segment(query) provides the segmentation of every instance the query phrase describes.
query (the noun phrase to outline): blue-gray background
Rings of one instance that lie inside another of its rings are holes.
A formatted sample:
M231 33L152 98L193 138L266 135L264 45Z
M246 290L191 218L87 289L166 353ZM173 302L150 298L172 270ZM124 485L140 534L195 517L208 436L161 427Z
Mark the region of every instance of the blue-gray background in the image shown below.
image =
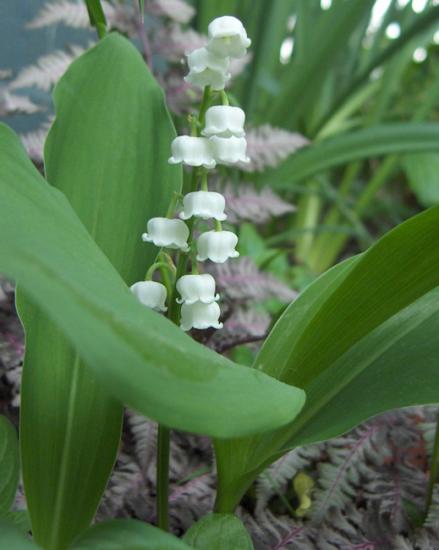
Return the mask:
M47 0L0 0L0 70L12 69L14 76L24 67L35 63L38 58L59 49L63 50L70 44L86 44L95 34L91 31L79 29L77 30L58 25L42 29L27 29L26 24L34 18ZM9 116L6 122L20 132L36 129L46 117L51 108L50 94L33 88L16 93L27 93L35 103L46 106L47 111L30 116L19 115ZM7 81L0 82L0 86L6 84Z

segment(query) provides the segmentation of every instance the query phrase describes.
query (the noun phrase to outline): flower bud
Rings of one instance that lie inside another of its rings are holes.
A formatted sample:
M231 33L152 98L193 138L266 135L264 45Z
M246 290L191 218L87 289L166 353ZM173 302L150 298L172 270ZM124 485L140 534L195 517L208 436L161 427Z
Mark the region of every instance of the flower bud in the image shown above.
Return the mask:
M219 221L224 221L227 217L224 212L225 206L225 199L221 193L205 191L190 192L183 198L184 211L180 213L180 218L186 220L194 216L204 219L215 219Z
M235 17L229 16L223 16L215 19L208 25L208 32L209 42L207 47L210 51L219 56L243 57L246 53L246 49L250 46L251 41L247 36L246 30L240 20Z
M217 301L219 298L219 294L215 294L215 279L209 274L189 274L181 277L177 282L176 287L181 296L181 299L177 299L177 303L193 304L196 302L200 302L207 304Z
M140 302L144 305L156 311L163 312L167 311L167 308L165 304L167 295L166 287L161 283L153 281L141 281L133 284L130 289Z
M203 88L209 85L214 90L222 90L230 77L228 70L230 61L228 57L219 57L204 47L192 51L187 55L189 70L189 74L185 77L185 81L192 85Z
M181 321L180 326L183 330L187 331L192 328L199 329L215 328L218 329L222 328L223 324L219 322L220 312L220 306L215 302L206 304L201 302L196 302L192 304L183 303L181 310Z
M246 151L247 143L245 138L231 137L220 137L214 136L208 139L212 144L213 155L216 162L227 165L232 165L241 162L247 163L250 159L246 155Z
M189 235L189 230L185 223L181 220L158 217L149 220L147 224L147 233L142 233L142 240L145 242L150 242L159 247L163 247L175 249L180 249L186 253L189 249L187 242Z
M172 142L171 147L172 155L169 159L168 162L172 164L184 163L184 164L197 167L202 166L209 169L215 167L216 163L213 157L212 146L209 140L203 137L181 136L177 136Z
M234 249L238 241L238 237L233 232L227 231L216 231L212 230L201 234L197 242L197 249L198 251L197 260L204 261L208 259L216 263L224 263L229 258L234 258L239 256L239 252Z
M238 107L223 105L216 106L213 106L207 109L205 117L205 127L202 132L203 135L208 136L229 137L233 136L241 138L245 136L244 126L245 120L245 114L243 110Z

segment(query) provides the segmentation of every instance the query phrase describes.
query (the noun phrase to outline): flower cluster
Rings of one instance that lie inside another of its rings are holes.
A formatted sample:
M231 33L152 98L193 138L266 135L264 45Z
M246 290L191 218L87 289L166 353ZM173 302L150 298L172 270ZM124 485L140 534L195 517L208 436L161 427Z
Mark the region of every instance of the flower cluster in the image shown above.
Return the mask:
M208 44L188 54L189 73L186 78L187 82L205 89L198 117L190 116L191 135L178 136L172 141L170 163L187 165L194 170L193 187L182 199L182 210L179 214L178 219L174 218L176 204L171 205L168 217L151 218L147 224L147 232L142 235L143 241L152 243L161 248L178 250L192 261L192 274L183 274L187 261L179 261L177 269L168 255L163 256L166 261L159 261L150 268L145 281L135 283L131 289L141 303L159 312L167 311L165 303L168 298L169 316L174 320L175 303L181 304L181 314L180 325L183 330L215 328L221 328L219 301L214 278L209 274L199 274L197 262L208 260L217 263L224 263L227 259L239 256L236 247L238 239L234 233L223 229L221 224L227 217L224 212L226 199L220 193L208 191L207 173L218 164L231 165L248 161L244 128L245 114L239 107L230 106L224 87L230 76L228 71L231 57L242 57L250 43L242 23L234 17L227 16L214 19L208 27ZM151 280L154 269L171 270L175 276L175 288ZM214 220L215 228L203 233L196 240L192 237L194 220ZM210 105L218 99L222 100L220 105ZM175 291L181 296L174 301Z

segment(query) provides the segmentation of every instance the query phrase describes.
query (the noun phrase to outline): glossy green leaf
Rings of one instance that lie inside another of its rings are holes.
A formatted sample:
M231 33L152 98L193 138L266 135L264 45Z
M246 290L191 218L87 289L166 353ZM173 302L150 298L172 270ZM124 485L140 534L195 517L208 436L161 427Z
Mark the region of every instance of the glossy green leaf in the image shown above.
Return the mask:
M406 174L409 185L422 206L428 207L434 205L439 204L439 153L418 153L420 154L406 155L402 160L402 164Z
M56 117L45 146L45 168L49 182L65 193L74 209L94 239L128 284L143 278L155 251L142 243L140 237L148 218L165 213L173 191L180 189L180 170L168 167L169 146L175 133L163 100L163 95L135 48L122 37L112 34L72 64L55 89L54 97ZM20 315L26 329L26 355L22 387L21 438L25 487L35 540L51 548L64 545L90 524L114 463L120 438L122 407L102 386L85 366L70 342L47 316L20 294L18 302ZM80 253L74 263L83 261Z
M190 547L186 543L170 534L164 532L160 529L151 525L132 519L120 519L96 525L87 530L84 534L79 537L70 548L73 550L190 550Z
M371 416L388 409L438 401L439 379L437 375L437 363L439 359L439 343L437 336L439 316L439 250L436 244L439 237L439 208L434 208L411 219L389 233L362 255L327 272L304 292L284 313L265 342L255 362L255 367L283 381L303 388L307 394L307 401L301 413L293 423L272 433L243 440L216 444L219 467L219 510L227 510L234 505L260 470L290 448L336 436Z
M140 305L90 237L61 193L47 185L27 158L16 136L6 126L0 125L0 149L2 153L0 165L0 234L8 237L0 241L0 271L17 279L32 299L50 315L68 337L98 376L101 383L131 407L167 426L222 438L234 437L268 430L291 421L305 403L303 392L253 369L239 366L199 344L162 316Z
M184 540L193 548L201 550L231 550L253 550L253 545L251 539L242 522L234 514L210 514L203 517L188 530L184 536Z
M0 517L0 547L9 550L37 550L41 547L34 543L14 525Z
M431 123L395 123L393 124L379 125L335 136L321 142L312 145L291 156L277 168L266 173L265 181L274 187L286 188L320 172L357 160L396 153L435 151L439 151L439 128L437 124Z
M0 515L9 511L14 501L17 489L19 477L19 465L18 442L16 430L6 417L0 415Z

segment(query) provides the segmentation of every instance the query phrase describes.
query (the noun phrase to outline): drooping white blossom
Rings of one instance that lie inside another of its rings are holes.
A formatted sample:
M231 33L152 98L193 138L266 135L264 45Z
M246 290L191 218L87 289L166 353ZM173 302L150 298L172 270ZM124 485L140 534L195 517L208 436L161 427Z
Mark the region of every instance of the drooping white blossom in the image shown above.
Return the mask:
M223 90L230 77L229 68L230 61L228 57L219 57L204 47L192 51L187 56L189 71L188 75L185 77L185 81L192 85L203 88L206 86L211 86L213 90Z
M198 301L192 304L183 303L181 310L181 320L180 325L183 330L187 331L193 328L203 330L209 328L214 328L218 329L222 328L223 323L219 322L220 313L220 306L215 302L206 304Z
M245 138L231 137L222 137L212 136L209 140L212 145L212 150L215 161L220 164L231 165L235 164L239 162L244 163L249 162L249 159L246 154L247 143Z
M201 234L197 242L197 260L204 261L208 259L216 263L223 263L229 258L234 258L239 256L239 252L235 250L239 238L232 231L216 231L212 230Z
M218 301L220 295L215 293L215 279L209 274L191 274L182 276L177 282L176 287L182 298L176 300L178 303L193 304L197 302L201 302L207 304Z
M142 233L142 240L145 242L150 242L159 247L164 247L174 249L180 249L186 252L190 249L187 243L189 235L189 230L185 223L182 220L159 217L149 219L147 226L147 233Z
M241 21L235 17L231 16L223 16L215 19L208 25L208 36L209 40L207 48L218 56L242 57L246 54L246 49L250 46L251 42Z
M224 221L227 217L224 212L225 206L225 199L223 195L217 192L201 191L191 192L184 196L183 202L184 210L180 214L181 219L186 220L194 216L207 220L208 219L215 219L219 221Z
M202 132L203 135L208 136L229 137L234 136L240 138L245 136L244 126L245 120L245 114L242 108L225 105L217 105L207 109L205 117L205 127Z
M177 136L173 141L171 145L172 156L168 160L169 163L174 164L183 163L187 165L196 167L203 166L206 168L210 169L215 167L216 163L213 157L213 152L212 145L208 139L204 137L182 136Z
M140 281L133 284L130 289L140 302L144 305L156 311L163 312L167 311L167 308L165 304L167 295L166 287L161 283L153 281Z

